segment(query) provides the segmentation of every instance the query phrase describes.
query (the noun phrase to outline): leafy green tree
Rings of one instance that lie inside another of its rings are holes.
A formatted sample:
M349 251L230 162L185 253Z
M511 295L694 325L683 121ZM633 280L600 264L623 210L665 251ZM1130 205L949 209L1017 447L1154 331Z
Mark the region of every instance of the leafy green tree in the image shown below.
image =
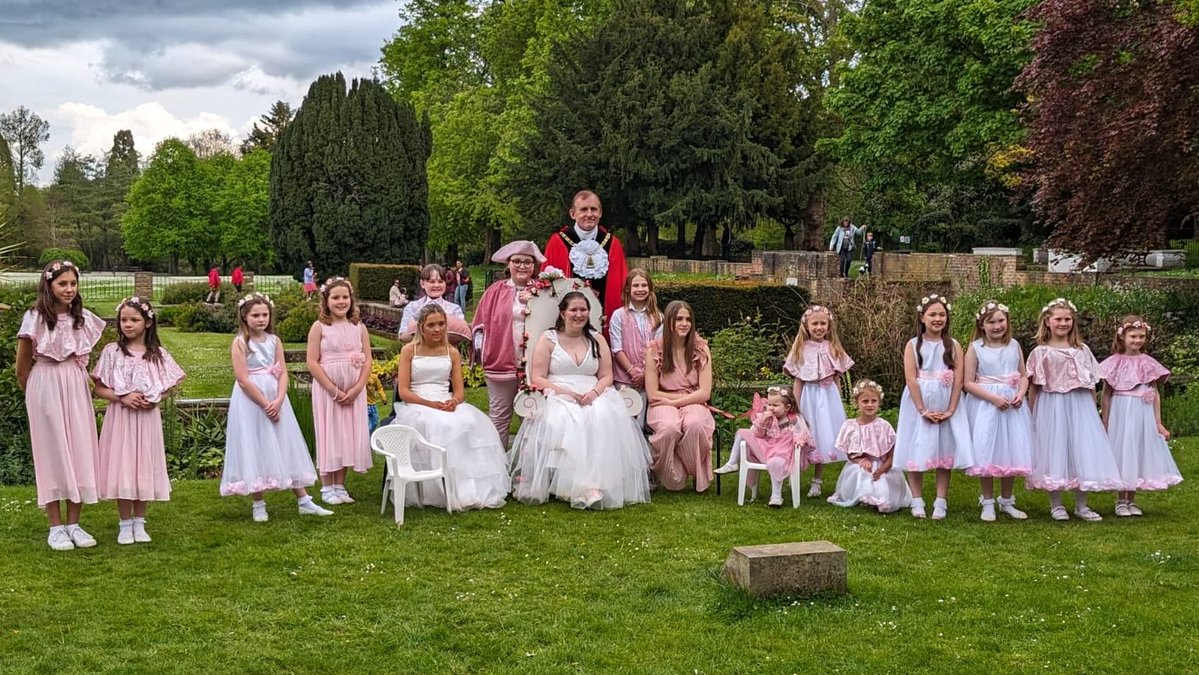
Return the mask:
M345 78L340 73L319 77L311 86L293 121L282 133L270 169L270 226L272 242L282 264L289 269L299 270L307 259L314 259L322 271L345 272L351 262L417 262L421 257L428 234L429 215L426 164L432 146L428 120L418 120L412 106L400 104L375 80L354 80L347 91Z
M1028 45L1035 27L1023 15L1036 0L965 0L959 3L936 0L879 0L864 4L860 14L843 19L841 26L856 55L842 69L839 86L829 93L827 102L844 127L830 145L837 156L861 172L866 217L897 231L909 231L922 215L928 214L937 193L953 189L974 197L956 217L963 221L1019 216L1009 206L1012 185L1004 180L1015 173L1004 161L1023 141L1026 133L1016 114L1022 99L1011 85L1031 56Z
M234 164L217 192L214 204L221 223L220 249L226 261L244 261L253 268L260 269L274 262L275 256L271 248L269 226L269 187L271 155L264 147L252 151Z
M122 218L125 250L131 258L147 261L167 258L172 272L178 271L179 260L198 260L215 252L219 239L208 241L195 233L207 231L208 210L201 166L194 152L181 139L169 138L158 144L145 170L132 185L126 198L126 210Z
M248 155L258 148L272 153L282 131L292 120L294 113L290 105L282 100L277 100L266 114L261 116L259 122L255 122L251 130L240 146L240 150L243 155Z
M10 215L14 210L16 199L16 190L14 178L12 160L8 144L4 137L0 134L0 223L7 223ZM0 233L7 234L12 228L4 228Z
M106 156L102 175L99 182L100 195L98 201L101 216L92 230L76 234L77 241L98 269L111 269L124 262L122 235L122 219L126 205L125 196L140 173L140 157L130 130L120 130L114 136L113 143Z
M49 123L21 104L15 111L0 115L0 136L4 137L9 147L11 155L10 160L14 168L13 176L18 194L22 193L27 184L36 184L38 171L43 166L45 158L40 145L49 139Z
M99 173L94 156L82 155L67 145L56 164L53 182L46 190L51 246L63 247L69 239L80 245L78 233L94 228L101 216L98 201L99 193L97 179Z

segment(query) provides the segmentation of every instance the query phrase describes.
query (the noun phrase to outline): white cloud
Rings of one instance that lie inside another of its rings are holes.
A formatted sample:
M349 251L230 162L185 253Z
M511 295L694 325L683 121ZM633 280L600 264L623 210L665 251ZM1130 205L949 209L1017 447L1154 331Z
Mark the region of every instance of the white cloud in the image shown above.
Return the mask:
M144 103L133 108L110 114L97 106L74 102L61 104L57 110L58 117L64 119L71 129L70 145L82 153L103 156L111 147L114 135L122 129L131 130L140 153L145 157L152 153L154 146L163 139L170 137L185 139L193 133L213 128L218 129L236 138L242 133L226 116L210 112L201 112L188 118L182 118L171 113L158 102Z

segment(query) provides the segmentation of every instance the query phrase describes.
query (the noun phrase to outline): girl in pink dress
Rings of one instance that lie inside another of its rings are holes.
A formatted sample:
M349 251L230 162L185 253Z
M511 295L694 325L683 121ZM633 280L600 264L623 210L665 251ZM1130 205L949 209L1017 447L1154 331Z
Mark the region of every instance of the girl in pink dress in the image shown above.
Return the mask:
M843 424L836 441L838 449L847 455L848 461L841 473L834 494L828 499L829 503L843 507L851 507L860 503L877 507L879 513L890 513L910 505L912 499L910 489L901 471L893 466L896 435L890 424L877 416L883 397L882 387L870 380L861 380L851 391L860 413L856 419L849 419Z
M63 260L47 264L39 278L36 304L24 316L18 333L16 376L25 396L36 482L38 505L46 510L50 525L48 544L54 551L94 546L97 541L79 526L82 504L97 502L97 435L95 416L86 368L91 350L99 340L105 325L104 321L84 308L78 292L79 271L73 263ZM63 522L59 500L67 501L66 525Z
M1075 516L1087 521L1099 521L1103 518L1087 505L1087 492L1116 490L1124 487L1110 444L1096 407L1095 386L1100 380L1099 366L1087 345L1081 340L1075 319L1077 308L1065 298L1057 298L1041 310L1036 338L1039 344L1029 355L1027 365L1030 380L1029 401L1033 417L1033 469L1025 481L1026 487L1049 491L1052 518L1061 522L1070 517L1062 503L1061 491L1075 490Z
M844 350L839 339L833 315L829 309L820 305L812 305L805 310L797 334L784 365L784 370L794 377L793 392L799 411L811 429L813 441L807 460L814 465L813 477L807 497L817 497L821 494L824 464L844 461L845 457L835 448L835 439L846 417L839 384L842 375L853 366L854 362Z
M164 446L161 415L158 405L170 390L182 382L184 373L160 344L154 310L150 303L136 296L123 300L118 306L119 338L105 347L92 372L96 396L109 401L99 440L99 495L101 499L117 499L119 519L118 544L148 543L152 540L144 528L148 501L169 501L171 489Z
M662 317L658 308L652 280L645 269L635 268L629 272L623 287L621 307L613 312L609 326L609 337L612 351L614 378L617 387L621 389L630 387L639 392L643 400L643 407L638 422L644 427L647 405L645 390L645 354L649 342L662 336Z
M797 412L792 392L788 387L770 387L765 398L755 395L751 413L752 429L741 429L736 433L729 461L714 472L718 474L732 473L740 468L741 441L745 442L752 461L765 464L772 481L772 493L767 506L778 508L783 505L782 488L783 480L789 477L794 467L795 456L799 454L800 470L806 467L806 451L812 441L807 425ZM746 478L756 484L756 470Z
M313 386L312 395L318 470L321 474L321 499L327 504L346 504L354 502L344 486L347 469L351 468L360 473L368 471L372 464L366 408L366 383L371 371L371 349L368 330L359 320L359 312L350 283L340 276L328 280L319 288L321 307L319 320L312 325L307 339L307 366L318 386Z
M712 481L711 454L715 422L707 406L712 391L712 367L707 343L695 333L692 308L685 302L675 300L668 305L664 314L662 339L650 342L647 350L646 389L650 407L646 418L651 429L652 469L662 487L671 490L683 490L688 476L695 476L695 490L702 493Z
M1112 355L1099 365L1099 374L1105 381L1102 399L1102 416L1125 489L1118 492L1115 513L1118 517L1141 516L1143 511L1135 504L1136 490L1161 490L1181 482L1182 476L1172 457L1167 442L1171 434L1162 424L1160 387L1171 373L1152 357L1143 351L1151 330L1150 325L1140 316L1127 316L1118 329L1112 348Z

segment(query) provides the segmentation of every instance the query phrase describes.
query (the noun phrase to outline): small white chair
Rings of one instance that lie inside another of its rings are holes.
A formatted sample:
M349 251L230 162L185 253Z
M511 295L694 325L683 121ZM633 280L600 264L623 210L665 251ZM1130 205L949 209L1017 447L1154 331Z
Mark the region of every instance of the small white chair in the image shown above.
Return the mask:
M374 452L384 457L386 474L384 480L380 515L384 515L389 492L393 501L396 525L402 525L404 520L405 494L407 484L435 480L441 481L446 497L446 511L452 514L452 486L445 473L446 450L425 440L419 432L410 426L392 424L378 428L371 434L371 446ZM433 469L418 471L412 467L412 451L418 448L429 451Z
M759 476L755 473L752 480L749 480L749 471L760 471L764 472L768 469L765 464L749 461L749 449L744 439L738 438L736 442L740 445L740 461L738 473L739 480L738 491L738 505L743 506L745 502L745 494L747 487L751 492L751 500L757 500ZM801 458L802 447L796 447L793 459L791 472L787 480L789 482L793 508L799 508L801 500Z

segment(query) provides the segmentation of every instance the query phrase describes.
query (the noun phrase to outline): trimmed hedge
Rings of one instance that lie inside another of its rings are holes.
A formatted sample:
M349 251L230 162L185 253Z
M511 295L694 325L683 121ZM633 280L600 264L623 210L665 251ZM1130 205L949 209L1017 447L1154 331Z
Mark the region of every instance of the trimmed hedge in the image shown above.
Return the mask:
M350 265L349 278L358 299L368 301L388 301L390 289L394 281L399 278L401 286L408 289L409 296L412 297L418 284L421 267L416 265L382 264L354 263Z
M691 305L695 314L696 329L702 335L709 338L721 329L738 322L744 317L760 316L759 325L766 329L793 335L808 301L806 290L794 286L766 285L760 283L710 280L702 283L686 282L664 282L655 284L655 293L660 307L663 311L671 300L684 300Z
M185 282L170 284L157 293L155 300L156 304L163 305L173 305L194 302L204 302L209 294L209 287L207 281ZM238 297L235 289L231 283L223 282L220 285L221 301L225 303L235 302Z

